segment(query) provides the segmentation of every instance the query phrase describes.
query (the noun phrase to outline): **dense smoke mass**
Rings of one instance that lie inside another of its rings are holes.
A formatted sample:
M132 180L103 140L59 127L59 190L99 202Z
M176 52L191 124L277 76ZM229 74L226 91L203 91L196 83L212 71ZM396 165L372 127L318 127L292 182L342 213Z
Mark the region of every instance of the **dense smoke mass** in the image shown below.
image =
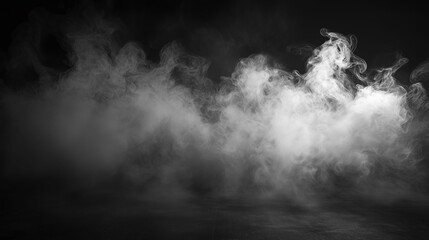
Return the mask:
M210 60L187 53L185 48L175 42L166 45L160 53L159 62L149 61L139 43L131 42L121 45L114 40L115 27L99 20L89 26L65 31L64 37L70 68L60 73L53 72L30 54L17 56L30 61L39 78L37 86L18 90L6 87L2 90L1 105L3 112L3 174L5 180L52 178L65 183L64 187L80 188L95 187L112 182L144 192L163 192L167 194L230 196L248 194L255 197L266 196L280 196L306 202L331 194L353 194L390 200L419 196L424 188L425 174L417 167L424 157L419 149L424 145L427 125L423 114L427 107L426 92L418 79L427 76L427 62L421 65L411 74L412 86L400 85L395 78L395 73L407 60L400 57L393 66L369 71L365 61L354 54L357 38L322 29L321 33L327 41L312 50L305 72L289 71L262 53L239 60L232 75L219 81L207 78Z

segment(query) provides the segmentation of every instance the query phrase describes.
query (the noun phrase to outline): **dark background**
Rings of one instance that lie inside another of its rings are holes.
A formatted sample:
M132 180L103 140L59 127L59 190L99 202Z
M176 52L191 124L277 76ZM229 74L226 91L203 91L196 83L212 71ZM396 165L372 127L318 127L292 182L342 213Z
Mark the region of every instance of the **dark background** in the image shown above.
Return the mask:
M314 3L307 1L190 1L137 1L115 1L17 0L1 3L0 10L2 36L0 40L0 80L3 87L20 89L40 82L35 61L59 74L68 70L71 66L68 56L69 47L64 40L65 29L88 19L101 18L116 25L114 37L119 46L134 40L141 45L150 60L157 62L162 48L171 41L177 41L191 54L204 57L211 62L207 76L217 83L221 76L230 76L239 60L254 54L265 54L285 69L305 71L306 61L311 54L310 47L317 47L327 40L319 32L322 27L346 35L355 34L359 42L355 54L367 61L369 69L391 66L400 55L410 60L395 75L403 85L408 85L410 72L428 58L429 48L428 9L424 3L418 4L408 1L392 1L387 3L352 1L321 1ZM283 200L260 201L252 199L231 200L202 198L182 201L167 196L156 199L142 199L139 195L108 183L108 187L75 192L64 189L59 176L36 182L26 179L9 182L1 181L2 191L6 197L0 213L0 238L5 239L426 239L429 231L429 206L423 201L415 203L401 202L380 205L355 199L327 199L323 207L305 208ZM16 56L30 50L30 55Z
M305 71L306 60L311 53L305 46L317 47L327 40L319 34L320 29L324 28L347 35L354 34L358 39L356 54L368 62L368 68L390 67L400 55L411 60L395 75L404 84L408 84L409 73L428 57L428 45L429 40L426 15L428 9L423 3L419 4L408 1L393 1L386 3L375 1L368 3L357 1L319 1L315 3L308 1L194 1L190 0L178 1L58 1L21 1L3 3L0 14L4 19L1 23L2 34L1 43L2 79L8 84L19 85L37 76L20 79L15 72L6 66L14 52L10 50L11 43L26 37L18 34L16 29L26 24L37 24L43 33L36 47L42 64L60 72L67 69L67 50L58 31L66 25L57 19L67 15L69 21L96 15L116 24L115 38L120 45L132 40L138 42L144 49L150 60L157 62L161 48L172 41L178 41L189 53L207 58L212 63L207 75L216 82L220 76L229 76L240 58L245 58L253 54L265 53L288 70ZM306 49L304 52L296 49Z

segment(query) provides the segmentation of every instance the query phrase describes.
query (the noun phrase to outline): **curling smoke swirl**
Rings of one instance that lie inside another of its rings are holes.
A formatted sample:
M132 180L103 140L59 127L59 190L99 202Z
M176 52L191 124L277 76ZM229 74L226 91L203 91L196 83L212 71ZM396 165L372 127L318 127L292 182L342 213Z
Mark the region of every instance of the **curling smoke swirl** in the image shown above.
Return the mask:
M70 34L72 68L61 76L60 81L43 86L36 92L5 91L2 98L2 106L9 121L4 139L7 144L4 152L4 174L12 178L20 174L38 176L55 172L65 173L86 183L91 179L119 176L143 188L171 186L198 191L212 191L225 194L247 191L283 193L292 196L344 188L348 189L373 187L401 189L408 184L407 179L413 176L417 159L413 150L413 135L409 130L413 117L412 105L417 110L425 105L425 92L418 83L411 86L409 90L397 83L393 75L406 60L399 60L393 67L378 70L374 77L366 73L366 62L352 54L356 44L354 36L350 38L323 30L322 34L329 39L312 53L306 73L289 72L269 65L266 56L256 55L240 61L231 77L216 85L204 76L210 64L207 60L186 54L175 42L162 50L160 63L153 63L146 59L144 51L135 43L129 43L117 50L107 34Z

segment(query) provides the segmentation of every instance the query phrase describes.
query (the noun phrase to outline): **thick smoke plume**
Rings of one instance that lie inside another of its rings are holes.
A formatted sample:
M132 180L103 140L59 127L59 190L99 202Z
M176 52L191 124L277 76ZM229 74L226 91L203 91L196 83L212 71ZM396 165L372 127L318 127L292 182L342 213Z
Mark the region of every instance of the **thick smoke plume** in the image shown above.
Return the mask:
M4 89L1 100L4 122L3 175L5 179L55 177L80 186L97 185L107 181L115 181L147 191L182 191L191 193L229 195L248 193L262 195L280 194L291 198L343 192L356 192L369 195L389 193L393 196L399 196L419 184L420 175L416 165L421 158L415 149L427 124L416 118L418 111L426 108L426 94L419 82L409 87L399 85L393 76L396 70L407 61L399 59L393 67L368 72L364 61L353 54L356 38L321 30L328 40L315 50L309 60L307 73L289 72L269 62L267 56L255 55L240 61L233 74L217 83L205 77L210 63L205 59L187 54L177 43L170 44L161 51L159 64L146 59L145 53L137 43L128 43L119 49L111 36L112 30L69 33L67 39L72 67L61 74L60 81L50 81L48 71L39 71L41 86L30 91ZM420 77L427 68L427 63L413 73L413 79Z

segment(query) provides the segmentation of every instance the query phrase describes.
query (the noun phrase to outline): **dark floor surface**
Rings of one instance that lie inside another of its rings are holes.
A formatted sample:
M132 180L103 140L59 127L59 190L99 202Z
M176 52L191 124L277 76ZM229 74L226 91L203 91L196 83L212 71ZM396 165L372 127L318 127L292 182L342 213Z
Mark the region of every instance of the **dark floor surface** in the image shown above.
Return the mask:
M4 196L5 203L1 215L1 239L232 239L304 239L308 240L317 239L428 239L429 233L429 201L402 201L386 204L347 199L332 199L305 206L282 199L242 199L198 197L179 199L171 199L167 195L149 199L137 194L76 194L57 194L40 193L36 194L8 193Z

